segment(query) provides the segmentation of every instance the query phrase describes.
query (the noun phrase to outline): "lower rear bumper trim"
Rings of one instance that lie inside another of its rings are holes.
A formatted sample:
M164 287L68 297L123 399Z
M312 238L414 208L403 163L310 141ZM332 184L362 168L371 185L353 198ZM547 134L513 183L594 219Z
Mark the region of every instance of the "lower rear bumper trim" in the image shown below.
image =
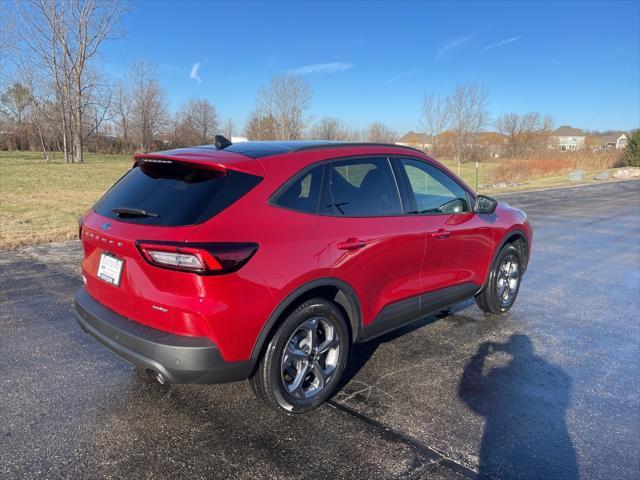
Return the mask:
M200 383L204 384L219 383L242 380L248 378L254 368L254 361L227 362L222 358L217 346L206 337L191 337L175 335L141 325L118 314L107 308L92 298L85 289L81 288L76 293L74 300L77 320L83 330L111 350L141 370L151 370L162 375L168 383Z

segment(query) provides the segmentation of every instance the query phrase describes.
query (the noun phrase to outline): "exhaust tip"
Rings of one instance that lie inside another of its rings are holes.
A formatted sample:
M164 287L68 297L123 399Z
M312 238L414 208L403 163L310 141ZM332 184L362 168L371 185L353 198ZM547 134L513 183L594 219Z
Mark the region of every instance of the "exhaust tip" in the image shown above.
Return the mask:
M165 376L162 374L151 369L147 369L146 371L149 376L150 377L156 380L159 384L164 385L166 385L168 382Z

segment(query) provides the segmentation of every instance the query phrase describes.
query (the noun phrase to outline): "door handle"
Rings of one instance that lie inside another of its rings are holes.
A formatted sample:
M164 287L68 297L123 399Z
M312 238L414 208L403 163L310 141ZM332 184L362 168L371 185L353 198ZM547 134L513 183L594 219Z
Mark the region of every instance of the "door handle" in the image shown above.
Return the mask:
M444 239L449 237L451 233L451 232L442 228L438 230L430 233L431 237L433 237L437 239Z
M354 250L362 248L366 245L366 242L353 237L337 244L337 248L343 250Z

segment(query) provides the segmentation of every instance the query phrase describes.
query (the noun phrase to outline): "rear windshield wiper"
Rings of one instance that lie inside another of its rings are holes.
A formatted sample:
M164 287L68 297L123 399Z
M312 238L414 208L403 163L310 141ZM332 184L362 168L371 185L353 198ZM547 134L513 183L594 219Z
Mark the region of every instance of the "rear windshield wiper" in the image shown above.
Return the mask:
M117 207L112 209L112 212L120 216L126 216L149 217L159 217L159 214L151 212L148 212L144 210L135 208L125 207Z
M346 205L350 202L346 201L344 202L334 203L327 206L331 206L332 205L336 207L342 215L345 215L345 213L343 209L341 207Z

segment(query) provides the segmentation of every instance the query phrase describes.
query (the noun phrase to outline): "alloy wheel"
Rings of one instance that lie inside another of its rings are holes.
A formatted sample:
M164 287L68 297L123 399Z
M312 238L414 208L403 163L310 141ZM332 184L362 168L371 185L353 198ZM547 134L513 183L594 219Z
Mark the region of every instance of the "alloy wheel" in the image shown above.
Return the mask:
M313 317L298 326L285 345L281 360L281 380L287 392L293 397L299 399L308 399L315 396L322 391L332 378L338 364L340 356L340 342L338 330L331 320L323 317Z
M496 286L496 293L498 301L503 308L509 306L517 291L519 280L519 264L513 253L505 257L502 262L497 273Z

